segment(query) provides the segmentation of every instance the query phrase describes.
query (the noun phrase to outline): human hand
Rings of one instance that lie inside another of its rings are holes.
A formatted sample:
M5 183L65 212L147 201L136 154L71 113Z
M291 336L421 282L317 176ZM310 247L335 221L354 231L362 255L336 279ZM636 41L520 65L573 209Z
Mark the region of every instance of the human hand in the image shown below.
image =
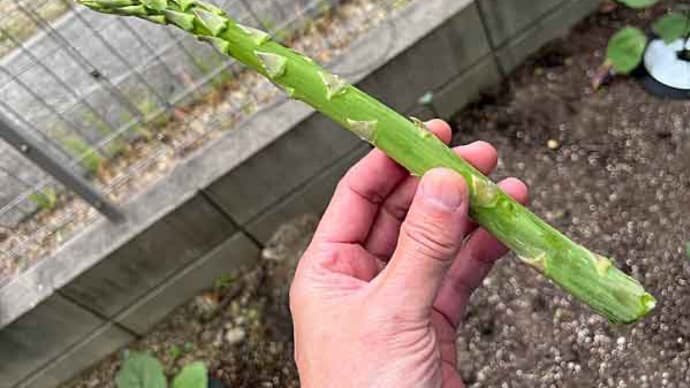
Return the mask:
M487 274L495 261L506 253L507 249L484 230L475 226L467 215L469 202L467 187L461 176L447 169L433 169L419 181L378 150L374 150L350 170L340 182L309 247L300 261L290 292L290 304L294 323L295 357L303 387L463 387L456 365L456 332L471 294ZM466 160L486 174L495 168L497 157L495 149L487 143L476 142L454 149ZM520 180L509 178L499 183L500 188L520 202L526 201L527 188ZM446 123L434 119L427 127L447 144L452 132Z

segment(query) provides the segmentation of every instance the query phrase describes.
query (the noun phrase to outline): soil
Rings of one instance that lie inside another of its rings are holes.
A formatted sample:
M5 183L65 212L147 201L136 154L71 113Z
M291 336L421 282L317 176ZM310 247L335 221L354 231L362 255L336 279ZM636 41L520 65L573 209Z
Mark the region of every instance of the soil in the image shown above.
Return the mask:
M649 14L620 9L592 16L576 27L566 39L552 42L518 69L504 84L458 114L452 122L457 129L456 143L465 143L479 139L492 142L502 155L495 178L518 176L528 183L532 197L530 207L565 233L594 250L614 258L618 266L642 281L660 302L651 316L632 326L615 326L596 316L510 256L500 262L475 294L457 339L461 373L469 387L690 387L690 261L685 248L690 239L690 130L687 122L690 106L688 102L664 100L649 96L634 79L619 77L598 91L590 89L590 78L601 61L607 39L619 26L649 18ZM151 350L163 358L169 374L191 359L206 360L215 375L232 387L297 386L296 374L292 363L289 315L284 304L291 271L313 228L314 219L305 217L281 229L259 265L230 286L196 298L131 348ZM69 386L74 387L110 386L120 358L115 354ZM189 350L175 360L169 358L172 344Z
M502 260L475 296L458 340L462 374L471 387L533 387L537 386L580 387L610 386L645 387L690 387L690 287L690 258L684 253L690 238L690 103L664 100L648 95L634 79L619 77L597 92L588 87L591 74L601 62L607 39L618 27L628 23L644 25L639 12L621 9L612 13L594 15L573 30L568 37L551 43L514 73L505 84L456 116L457 142L465 143L479 138L495 144L502 157L496 177L519 176L530 185L531 208L569 236L600 253L612 256L620 268L636 277L660 300L651 317L631 327L614 326L595 316L514 259Z
M236 274L229 274L218 280L214 288L196 298L178 309L148 335L130 345L129 349L150 352L159 358L167 374L172 377L185 365L200 360L205 362L213 378L229 387L299 387L299 381L293 362L292 329L288 303L288 289L298 260L309 241L318 220L315 216L306 215L282 226L262 252L260 264ZM115 377L123 356L123 352L111 356L77 378L62 386L73 388L114 388Z

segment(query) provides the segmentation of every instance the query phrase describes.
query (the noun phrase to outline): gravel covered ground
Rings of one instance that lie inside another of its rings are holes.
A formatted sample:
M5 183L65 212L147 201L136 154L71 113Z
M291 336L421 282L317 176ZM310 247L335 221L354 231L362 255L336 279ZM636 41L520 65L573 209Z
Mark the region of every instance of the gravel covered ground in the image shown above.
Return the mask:
M517 175L528 182L532 195L531 208L573 238L598 252L613 256L620 267L642 281L660 301L654 315L632 327L616 327L589 313L515 260L503 260L476 295L459 338L462 374L473 387L503 386L518 387L552 386L565 387L623 386L632 387L690 387L690 288L690 263L684 249L690 238L690 102L666 101L648 95L634 80L620 77L597 93L588 88L590 72L602 62L602 49L615 28L627 22L644 25L647 16L623 9L610 14L593 15L564 40L554 42L516 72L502 88L459 114L455 120L460 142L482 139L492 142L502 154L498 176Z
M512 257L501 261L474 297L458 339L461 373L470 387L690 387L690 259L684 251L690 237L690 132L687 121L690 103L651 98L633 79L619 78L596 93L589 86L589 76L602 60L602 49L615 27L650 16L619 9L611 14L593 15L574 30L567 40L554 42L519 69L506 83L457 115L454 121L459 133L455 141L464 143L478 139L490 141L500 150L501 159L496 178L509 175L520 176L531 186L531 208L570 236L598 252L612 256L620 267L642 281L660 302L652 316L631 327L613 326L587 311ZM178 311L149 336L134 344L132 348L152 350L163 358L170 373L189 360L204 359L214 374L233 387L295 386L297 382L291 359L290 324L285 304L285 292L293 265L314 226L314 219L304 218L281 230L259 266L220 290L199 297ZM74 387L107 387L117 367L119 355L115 355L70 385ZM182 355L169 349L183 348Z

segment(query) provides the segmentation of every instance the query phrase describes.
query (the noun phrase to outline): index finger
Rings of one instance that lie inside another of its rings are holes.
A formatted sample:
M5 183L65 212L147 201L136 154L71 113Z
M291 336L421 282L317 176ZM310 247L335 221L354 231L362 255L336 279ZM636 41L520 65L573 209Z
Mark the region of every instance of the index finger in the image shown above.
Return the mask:
M379 150L375 149L353 166L339 183L332 199L315 233L315 239L336 243L364 243L368 235L376 215L382 203L390 194L409 174L406 170ZM440 120L434 120L427 123L429 129L446 143L450 142L451 130L447 123Z

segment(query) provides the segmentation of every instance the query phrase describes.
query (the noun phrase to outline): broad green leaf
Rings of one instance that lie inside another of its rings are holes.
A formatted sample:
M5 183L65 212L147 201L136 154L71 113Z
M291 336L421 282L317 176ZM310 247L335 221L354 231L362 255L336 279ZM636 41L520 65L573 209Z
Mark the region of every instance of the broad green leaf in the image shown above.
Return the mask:
M687 34L690 28L690 19L685 15L676 12L672 12L658 19L652 26L653 31L668 44L682 37Z
M126 358L120 370L116 376L116 383L118 388L167 388L167 382L161 365L159 361L149 354L136 352L130 352Z
M625 27L612 36L608 43L607 52L607 59L612 63L615 70L620 73L627 74L636 68L641 61L643 53L647 43L647 37L640 29L633 27Z
M172 388L207 388L208 384L208 372L203 362L195 362L185 366L173 381Z
M619 2L624 4L629 7L638 9L640 8L644 8L649 7L657 3L660 0L618 0Z

